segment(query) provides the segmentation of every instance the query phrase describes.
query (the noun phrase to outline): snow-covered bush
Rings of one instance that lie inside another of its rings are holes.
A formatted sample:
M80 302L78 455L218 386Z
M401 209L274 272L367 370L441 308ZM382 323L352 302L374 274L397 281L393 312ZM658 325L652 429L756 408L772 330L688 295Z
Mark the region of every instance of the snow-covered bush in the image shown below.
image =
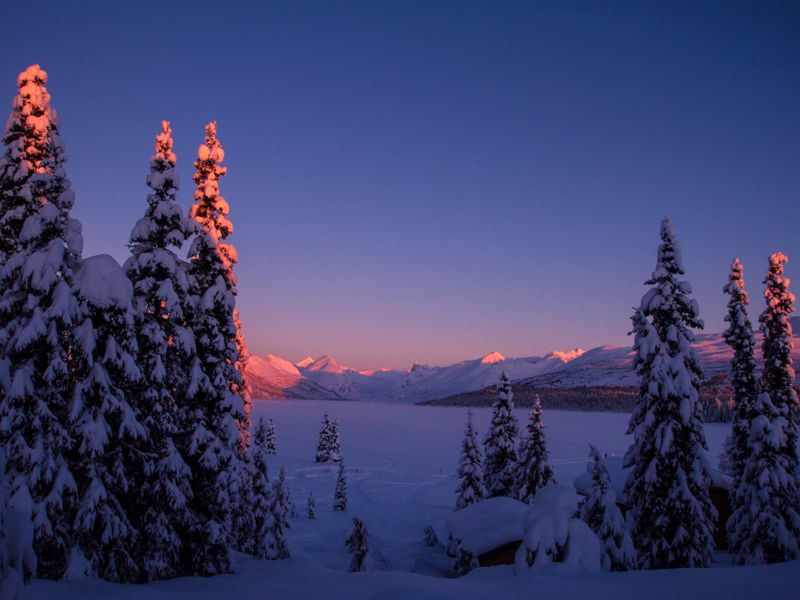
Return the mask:
M429 525L425 527L424 532L423 542L426 547L433 547L439 544L439 540L433 527Z
M516 570L517 574L545 569L556 563L561 563L573 569L599 570L601 565L602 547L599 538L584 521L577 517L578 507L578 494L573 488L560 485L548 485L538 491L531 507L524 520L524 536L515 558Z
M316 519L316 513L315 502L313 494L310 490L309 493L306 505L306 514L308 519Z
M454 552L455 558L451 570L452 577L460 577L477 568L480 566L478 559L474 552L464 547L459 539L454 538Z
M602 545L602 565L605 570L622 571L634 568L636 563L636 555L626 522L616 502L616 495L612 487L608 469L604 458L595 446L590 446L590 462L586 468L591 474L592 483L590 493L580 508L580 516L597 535Z

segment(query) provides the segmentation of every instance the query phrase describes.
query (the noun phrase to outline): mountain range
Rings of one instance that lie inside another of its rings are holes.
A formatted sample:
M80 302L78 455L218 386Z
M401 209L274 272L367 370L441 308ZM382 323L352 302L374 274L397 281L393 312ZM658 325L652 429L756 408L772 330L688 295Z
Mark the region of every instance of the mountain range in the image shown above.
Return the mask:
M447 366L433 366L414 364L409 370L356 370L339 364L333 357L326 355L315 360L310 357L295 363L271 354L250 357L247 374L254 399L330 399L399 402L422 402L480 389L495 384L504 370L514 382L525 382L532 386L546 388L568 388L636 385L636 377L631 367L633 355L630 347L604 345L586 351L579 349L566 352L553 351L543 356L507 358L498 352L491 352L480 358L464 361ZM720 334L702 334L697 336L694 346L707 378L728 371L731 352ZM800 361L800 337L795 335L794 362ZM800 331L800 317L791 320L795 331Z

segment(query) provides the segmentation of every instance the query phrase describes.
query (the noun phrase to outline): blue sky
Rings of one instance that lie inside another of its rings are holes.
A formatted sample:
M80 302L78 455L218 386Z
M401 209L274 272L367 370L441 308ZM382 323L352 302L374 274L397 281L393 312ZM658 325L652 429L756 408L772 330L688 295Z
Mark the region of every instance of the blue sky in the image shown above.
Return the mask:
M172 120L185 206L191 201L191 164L206 121L216 118L230 174L221 183L237 231L232 239L239 249L240 307L252 352L273 352L294 360L327 353L356 368L407 367L413 360L439 364L476 357L495 349L511 357L606 343L626 344L630 313L654 264L660 217L671 216L682 240L687 272L710 331L721 331L725 300L721 292L732 257L742 258L756 316L767 255L778 249L790 256L788 276L800 276L800 7L795 3L661 3L333 2L221 2L41 3L35 7L5 2L0 9L4 29L0 55L0 94L9 109L19 70L38 62L50 73L49 89L59 113L88 254L106 252L124 261L129 231L144 210L148 161L161 118Z

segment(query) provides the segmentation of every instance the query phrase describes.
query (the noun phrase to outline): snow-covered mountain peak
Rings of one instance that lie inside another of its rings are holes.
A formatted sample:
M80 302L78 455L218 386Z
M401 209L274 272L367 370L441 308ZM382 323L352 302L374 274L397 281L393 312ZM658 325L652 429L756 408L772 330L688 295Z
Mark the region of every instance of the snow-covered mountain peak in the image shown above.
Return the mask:
M298 362L294 363L296 367L301 368L305 368L314 363L314 359L312 357L308 356L307 357Z
M317 359L307 366L306 370L310 372L341 373L352 370L338 364L335 359L328 355L324 355Z
M497 351L493 351L488 354L484 356L480 359L480 364L492 364L506 360L505 357Z
M570 351L552 351L545 355L545 358L556 358L560 360L565 363L569 362L581 356L586 352L580 348L576 348Z

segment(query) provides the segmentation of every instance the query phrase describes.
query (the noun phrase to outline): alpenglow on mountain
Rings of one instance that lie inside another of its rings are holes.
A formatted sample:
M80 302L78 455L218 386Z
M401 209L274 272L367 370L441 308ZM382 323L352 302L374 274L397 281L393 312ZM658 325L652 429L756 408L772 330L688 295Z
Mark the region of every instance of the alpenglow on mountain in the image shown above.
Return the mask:
M337 399L394 402L421 402L479 389L496 384L502 371L506 372L514 383L524 380L537 387L556 388L635 386L637 382L632 366L632 352L630 347L604 345L585 351L578 349L566 352L554 351L540 357L505 358L501 353L493 351L480 358L443 366L413 365L409 370L357 370L339 364L333 357L326 355L314 360L309 357L296 363L272 355L252 356L247 371L254 399ZM728 372L731 353L720 334L700 334L694 344L707 378ZM800 337L795 333L794 360L800 362ZM800 328L800 318L792 318L796 333Z

